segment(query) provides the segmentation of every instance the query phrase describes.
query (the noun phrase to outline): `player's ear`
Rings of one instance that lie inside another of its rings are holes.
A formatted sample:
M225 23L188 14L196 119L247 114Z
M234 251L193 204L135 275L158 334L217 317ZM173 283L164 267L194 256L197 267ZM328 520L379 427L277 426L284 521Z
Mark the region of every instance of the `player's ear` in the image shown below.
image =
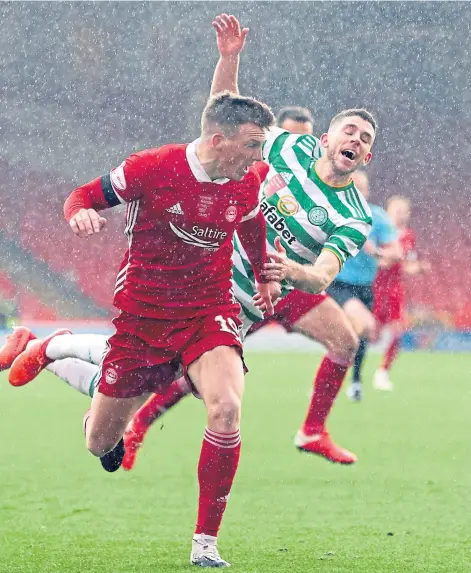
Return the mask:
M225 138L224 134L220 133L221 132L217 132L213 134L211 138L211 142L212 146L216 149L220 149L222 145Z
M328 133L323 133L320 138L320 142L322 146L322 147L327 148L328 144Z
M365 159L363 161L363 165L365 166L371 161L372 157L372 153L370 151L365 157Z

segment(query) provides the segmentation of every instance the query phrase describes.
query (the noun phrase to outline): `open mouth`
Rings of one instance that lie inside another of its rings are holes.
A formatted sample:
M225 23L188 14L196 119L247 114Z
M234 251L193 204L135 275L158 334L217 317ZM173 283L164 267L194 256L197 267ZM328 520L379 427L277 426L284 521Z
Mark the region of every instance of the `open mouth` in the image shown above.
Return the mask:
M343 156L352 161L356 158L356 154L354 151L347 149L346 150L342 150L341 153Z

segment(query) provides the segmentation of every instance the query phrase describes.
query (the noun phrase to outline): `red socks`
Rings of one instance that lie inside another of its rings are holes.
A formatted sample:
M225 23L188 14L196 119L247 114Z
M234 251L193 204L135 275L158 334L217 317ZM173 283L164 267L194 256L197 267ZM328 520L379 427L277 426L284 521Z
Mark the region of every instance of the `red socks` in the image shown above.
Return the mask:
M328 355L325 356L320 365L315 379L313 395L312 395L307 414L303 427L303 432L307 435L318 434L325 430L325 422L330 412L334 402L345 378L349 365L336 363Z
M400 347L401 337L394 337L391 342L384 355L381 367L386 370L390 369L392 363L396 357L398 353Z
M200 490L197 523L195 533L202 533L213 536L217 536L239 461L241 444L239 430L229 434L217 433L206 428L198 466L198 477Z
M230 434L213 432L207 428L205 434L202 446L198 468L198 476L200 491L197 523L195 533L202 533L213 536L217 536L239 461L241 443L239 430ZM190 392L188 385L182 385L180 381L175 381L164 396L154 395L139 409L134 418L134 428L147 428L167 410L177 403L181 398Z

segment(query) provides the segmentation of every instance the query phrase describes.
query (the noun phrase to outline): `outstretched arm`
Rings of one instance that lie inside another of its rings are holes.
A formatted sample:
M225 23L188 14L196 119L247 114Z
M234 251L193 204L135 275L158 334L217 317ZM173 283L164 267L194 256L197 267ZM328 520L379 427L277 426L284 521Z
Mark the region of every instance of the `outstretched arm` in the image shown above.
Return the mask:
M240 54L244 47L247 34L249 30L246 28L241 29L240 24L236 17L231 15L223 14L216 17L212 24L216 31L217 37L217 44L220 56L214 74L211 87L211 96L226 90L239 94L238 85L238 74Z
M264 270L261 275L267 280L276 281L281 281L285 279L296 288L305 292L316 294L321 292L327 288L331 283L340 270L340 264L338 256L328 249L324 249L313 265L301 265L288 258L278 236L275 240L276 253L268 253L268 257L273 261L264 265Z

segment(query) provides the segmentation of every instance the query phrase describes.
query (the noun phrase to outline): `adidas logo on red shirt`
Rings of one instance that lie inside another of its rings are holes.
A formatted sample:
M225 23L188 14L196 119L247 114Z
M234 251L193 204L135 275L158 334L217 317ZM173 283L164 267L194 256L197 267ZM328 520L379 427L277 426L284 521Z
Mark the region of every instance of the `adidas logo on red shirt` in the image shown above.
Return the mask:
M174 205L166 209L166 211L170 213L175 214L183 215L184 213L179 202Z

